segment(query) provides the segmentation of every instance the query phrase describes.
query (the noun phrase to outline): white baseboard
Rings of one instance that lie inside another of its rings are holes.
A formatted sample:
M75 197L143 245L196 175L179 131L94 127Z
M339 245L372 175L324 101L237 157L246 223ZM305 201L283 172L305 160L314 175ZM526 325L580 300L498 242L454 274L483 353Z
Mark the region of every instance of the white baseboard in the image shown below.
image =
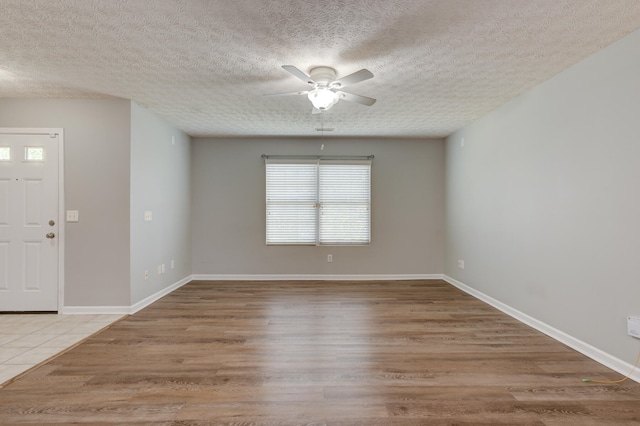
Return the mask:
M68 315L79 314L113 314L128 315L133 314L144 308L180 287L193 280L192 276L188 276L150 296L130 306L64 306L60 313Z
M101 314L126 315L130 314L130 306L63 306L59 313L65 315L94 315Z
M505 304L444 274L442 279L470 295L492 306L519 321L543 333L564 344L607 367L625 376L633 369L633 365L611 355L591 345L565 333L551 326ZM640 371L636 370L629 378L640 383Z
M256 275L248 274L193 274L192 279L196 281L285 281L289 280L296 281L388 281L411 280L424 280L443 279L443 274L411 274L389 275L365 275L353 274L349 275L309 274L304 275L286 274L279 275L277 274Z
M130 309L130 314L133 314L148 306L166 295L181 287L189 282L193 280L193 276L190 275L169 286L150 296L132 305Z

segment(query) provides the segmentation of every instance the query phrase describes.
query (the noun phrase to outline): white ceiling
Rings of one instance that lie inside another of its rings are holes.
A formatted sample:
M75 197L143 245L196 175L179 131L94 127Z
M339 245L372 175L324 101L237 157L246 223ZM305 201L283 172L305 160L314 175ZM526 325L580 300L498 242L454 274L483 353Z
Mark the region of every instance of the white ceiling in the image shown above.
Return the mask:
M317 136L317 127L335 128L334 136L443 137L640 27L640 2L636 0L287 0L0 0L0 98L90 98L113 97L133 99L192 136ZM285 64L294 65L306 72L318 65L334 67L340 77L367 67L376 76L344 90L378 99L372 107L341 101L326 113L313 115L307 97L263 97L268 93L306 90L305 84L281 68Z

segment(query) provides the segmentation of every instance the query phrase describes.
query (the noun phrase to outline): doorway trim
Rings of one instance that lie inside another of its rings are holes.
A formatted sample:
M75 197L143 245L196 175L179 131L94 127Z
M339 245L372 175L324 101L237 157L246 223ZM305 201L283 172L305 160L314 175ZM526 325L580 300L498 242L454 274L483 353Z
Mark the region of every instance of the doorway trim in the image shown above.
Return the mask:
M65 206L64 202L65 198L64 187L64 133L63 128L6 128L0 127L0 134L41 135L58 135L58 219L59 223L58 230L58 293L57 313L61 313L64 305L64 286L65 272L64 268L65 262L64 256L65 250L65 227L66 223Z

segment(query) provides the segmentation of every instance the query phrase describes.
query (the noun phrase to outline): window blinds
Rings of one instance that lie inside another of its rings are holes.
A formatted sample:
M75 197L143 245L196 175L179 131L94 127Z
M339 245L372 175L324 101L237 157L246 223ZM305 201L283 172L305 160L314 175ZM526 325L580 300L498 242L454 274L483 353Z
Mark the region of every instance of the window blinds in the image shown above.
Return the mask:
M287 244L320 245L364 245L370 243L370 161L342 161L266 160L266 242L270 245Z

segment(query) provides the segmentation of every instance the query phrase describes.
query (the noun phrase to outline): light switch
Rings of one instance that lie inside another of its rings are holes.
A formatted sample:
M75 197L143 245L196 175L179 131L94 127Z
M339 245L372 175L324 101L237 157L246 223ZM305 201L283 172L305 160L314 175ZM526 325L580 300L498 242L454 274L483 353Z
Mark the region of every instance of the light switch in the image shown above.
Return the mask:
M79 222L79 211L76 211L70 210L66 212L66 221L69 222Z
M144 214L144 221L152 221L152 211L145 211Z

